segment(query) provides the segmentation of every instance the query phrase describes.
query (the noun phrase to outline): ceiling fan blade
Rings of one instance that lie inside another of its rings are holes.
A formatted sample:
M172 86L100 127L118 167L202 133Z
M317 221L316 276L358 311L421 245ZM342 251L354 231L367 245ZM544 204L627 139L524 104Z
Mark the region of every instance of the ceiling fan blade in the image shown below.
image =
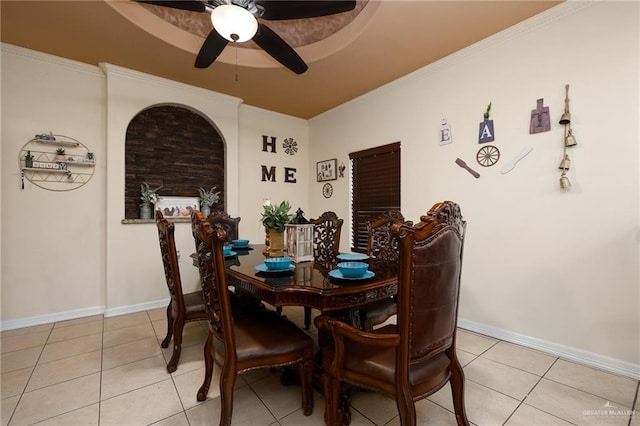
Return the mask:
M308 70L308 66L302 59L283 39L272 30L265 25L259 23L258 29L252 40L265 51L280 63L292 71L297 74L301 74Z
M195 66L197 68L206 68L210 66L222 52L227 45L228 41L220 35L218 33L214 28L206 38L200 50L196 59Z
M255 2L264 8L264 12L261 18L267 20L281 20L296 19L320 17L353 10L356 5L356 0L258 0Z
M176 0L172 1L154 0L134 0L140 3L144 3L166 7L197 12L206 12L205 4L199 1L195 0Z

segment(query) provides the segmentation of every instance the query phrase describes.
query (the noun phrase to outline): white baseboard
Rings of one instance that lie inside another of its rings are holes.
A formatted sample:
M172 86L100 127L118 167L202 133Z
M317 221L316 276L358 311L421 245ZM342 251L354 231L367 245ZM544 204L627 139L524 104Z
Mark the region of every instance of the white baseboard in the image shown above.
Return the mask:
M637 380L640 379L640 364L636 364L580 349L524 335L510 331L492 327L459 318L458 325L460 328L533 349L593 367L624 376Z
M111 317L143 311L161 308L166 308L169 302L169 298L161 300L139 304L120 307L114 308L109 308L104 312L105 317Z
M104 306L98 306L96 307L86 308L62 312L13 320L3 321L0 324L0 330L4 331L27 327L74 319L90 316L102 314L106 311Z
M102 314L106 317L111 317L148 310L167 307L169 299L167 299L115 308L106 308L102 306L74 310L32 317L3 321L0 322L0 330L4 331L40 325L62 321L75 319Z

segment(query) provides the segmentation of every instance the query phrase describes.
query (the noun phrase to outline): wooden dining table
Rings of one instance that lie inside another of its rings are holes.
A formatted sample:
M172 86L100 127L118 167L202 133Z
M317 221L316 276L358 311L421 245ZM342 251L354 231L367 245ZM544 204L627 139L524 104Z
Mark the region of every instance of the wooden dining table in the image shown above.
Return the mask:
M263 252L265 245L251 245L249 250L232 249L236 254L225 258L226 270L230 285L234 286L236 290L244 292L275 307L294 306L302 306L316 309L325 314L330 313L339 314L356 327L360 325L357 308L368 303L388 298L397 293L397 273L385 264L368 258L369 268L375 275L371 278L351 280L333 278L328 273L338 267L336 263L321 264L313 261L294 263L294 270L282 272L263 272L255 269L264 264L265 256Z

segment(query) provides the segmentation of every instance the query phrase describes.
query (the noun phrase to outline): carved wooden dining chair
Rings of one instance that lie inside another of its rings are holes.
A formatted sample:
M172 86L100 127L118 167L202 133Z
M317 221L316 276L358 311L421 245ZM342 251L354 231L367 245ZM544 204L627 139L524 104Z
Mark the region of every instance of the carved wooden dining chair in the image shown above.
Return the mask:
M214 362L220 366L222 371L219 378L221 405L220 425L230 425L232 416L234 386L238 374L258 368L298 365L302 392L302 405L305 416L311 415L313 408L313 395L312 382L314 349L314 340L294 324L273 311L264 311L252 316L233 320L231 310L223 252L222 248L226 239L225 230L212 228L199 211L192 214L192 227L197 249L197 262L205 296L206 307L209 315L209 334L204 348L205 366L205 379L197 394L197 401L205 400L211 383Z
M231 244L233 240L239 239L239 222L242 218L238 217L233 218L226 212L222 210L217 210L210 213L210 215L206 218L209 223L213 227L221 228L225 230L226 234L227 243Z
M326 265L335 265L339 251L341 230L344 220L338 218L335 212L331 211L326 211L316 219L312 219L308 222L314 224L313 249L314 251L314 261ZM304 327L308 330L311 324L311 308L305 306L304 311Z
M339 253L340 238L341 230L344 220L338 218L335 212L331 211L326 211L321 216L316 219L309 220L314 226L314 236L313 240L314 252L314 261L325 264L336 263L336 257Z
M165 219L161 210L156 210L156 221L160 246L166 281L170 296L170 300L167 310L167 334L161 344L161 348L166 348L173 337L173 349L172 356L167 366L167 371L171 373L177 370L181 353L182 335L185 323L193 321L206 320L208 317L205 308L202 290L184 294L182 287L174 234L174 224Z
M383 263L392 270L397 271L399 259L398 241L397 237L391 231L394 225L412 225L412 221L406 221L401 212L397 210L390 210L375 220L366 222L367 232L367 254L371 258ZM371 331L375 326L383 323L396 313L396 303L395 299L391 298L370 303L360 308L358 312L362 329Z
M319 330L331 332L331 343L323 348L324 392L326 401L325 420L327 425L349 424L350 416L348 401L340 391L342 383L381 392L396 400L402 426L416 425L415 401L429 396L450 381L456 420L459 425L468 425L464 402L464 374L456 354L456 329L465 228L466 224L456 203L447 201L435 205L415 226L397 225L392 231L398 236L400 259L398 290L397 325L388 325L372 332L360 330L329 316L319 316L314 321Z

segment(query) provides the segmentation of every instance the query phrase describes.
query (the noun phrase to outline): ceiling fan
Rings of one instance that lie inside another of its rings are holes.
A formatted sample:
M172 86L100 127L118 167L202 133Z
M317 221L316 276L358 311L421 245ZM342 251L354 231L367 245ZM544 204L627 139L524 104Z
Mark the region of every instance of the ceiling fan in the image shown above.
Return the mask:
M229 42L243 42L251 39L273 58L296 74L301 74L308 70L307 65L291 46L266 25L257 21L257 17L263 20L285 20L320 17L353 10L356 5L356 0L209 0L205 2L197 0L134 0L139 2L177 9L210 13L213 26L214 27L206 38L196 58L195 67L206 68L214 62Z

